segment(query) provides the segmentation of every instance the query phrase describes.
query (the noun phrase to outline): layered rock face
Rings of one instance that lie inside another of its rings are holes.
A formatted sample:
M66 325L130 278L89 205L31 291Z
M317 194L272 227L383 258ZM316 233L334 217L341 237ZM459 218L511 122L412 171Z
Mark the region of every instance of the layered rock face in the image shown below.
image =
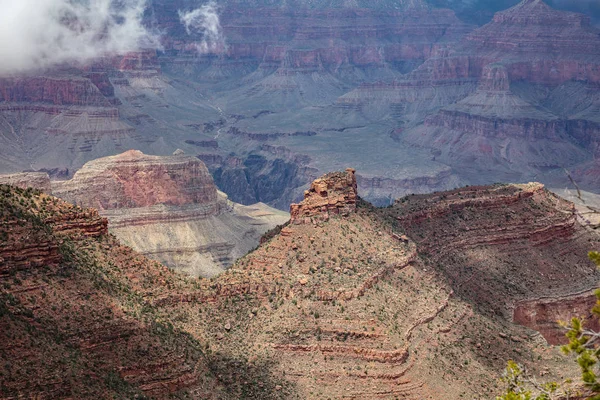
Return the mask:
M93 79L88 79L77 77L44 77L6 78L0 79L0 102L13 102L40 103L51 104L57 106L69 105L86 106L108 106L109 103L100 89L93 81L100 82L107 82L102 80L100 75L96 75ZM112 93L112 87L108 81L106 88L103 88L105 93Z
M134 127L122 121L119 107L120 102L115 96L115 90L109 74L105 72L74 71L52 71L46 76L25 76L0 79L0 131L4 133L0 138L0 144L5 150L0 153L0 170L4 173L14 171L47 168L69 168L73 166L73 160L83 155L84 160L96 145L106 152L108 142L114 145L123 140L127 141L136 136Z
M327 220L330 215L348 215L356 210L356 203L358 199L357 190L357 182L354 169L348 168L345 173L334 173L326 175L322 178L316 180L311 184L310 189L305 192L303 202L299 204L292 204L290 209L291 219L291 223L301 223L306 221L310 221L313 217L317 219Z
M365 5L299 4L292 6L282 3L253 6L231 2L224 5L220 13L223 35L226 40L226 46L219 46L214 50L225 52L224 56L216 60L205 59L210 63L215 63L225 71L244 71L243 63L249 66L260 64L259 70L270 73L277 70L279 74L291 74L329 71L340 77L374 73L373 69L383 67L387 64L410 65L418 64L430 55L437 42L452 42L465 35L471 27L460 22L450 10L432 9L419 0L408 4L385 2ZM166 43L167 49L177 51L180 57L195 50L194 43L199 37L187 37L179 23L177 9L185 9L184 5L172 2L162 4L158 2L153 5L160 23L171 33ZM186 62L185 58L175 58L172 63L176 67ZM207 79L224 77L211 74L210 67ZM371 71L358 72L362 67L370 67Z
M457 102L443 108L434 115L426 117L423 125L410 130L400 132L397 137L410 143L435 149L438 158L458 168L473 169L484 169L492 165L498 170L514 171L515 174L531 171L558 169L562 165L571 165L590 158L589 151L581 147L581 142L572 135L573 130L569 122L550 112L547 108L530 103L511 90L508 69L502 64L497 63L486 66L476 92Z
M580 224L574 205L547 191L543 185L534 183L525 185L501 185L494 187L472 187L444 193L425 196L410 196L398 201L394 207L398 212L398 221L409 236L414 239L423 253L427 254L432 265L439 265L452 282L458 294L480 305L486 305L511 318L516 301L534 300L541 298L565 298L596 288L598 275L586 254L599 246L599 237ZM547 328L539 330L552 342L557 340L556 331L548 328L556 321L546 320L541 315L537 325L548 324ZM588 305L588 300L582 299L582 306L574 309L577 313ZM557 310L556 314L568 319L564 311ZM515 276L506 281L506 276Z
M600 60L598 29L592 26L589 18L581 14L555 10L549 6L542 0L523 0L521 3L505 11L497 13L491 22L467 35L455 49L446 53L441 53L429 60L415 72L414 77L431 73L434 78L452 79L479 78L485 66L494 62L502 62L506 64L511 79L543 84L556 85L575 79L596 82L600 80L598 73L598 64Z
M53 192L56 196L83 207L95 207L111 221L111 233L138 251L163 262L169 266L192 275L213 276L219 274L238 257L257 245L261 235L268 230L287 221L287 214L273 210L264 205L243 206L230 202L224 194L219 193L206 166L197 158L181 154L166 157L146 155L134 150L119 155L95 160L86 164L70 181L53 181Z
M63 259L63 255L59 252L60 238L64 236L86 238L100 237L107 234L107 220L103 218L94 210L85 210L58 202L54 199L30 188L25 189L14 186L0 184L2 226L0 226L0 275L51 265L56 267ZM23 211L23 207L30 207L32 211L28 213ZM23 204L16 204L20 199ZM45 226L49 229L40 229Z
M207 169L201 161L192 157L180 156L163 157L146 155L135 149L116 156L108 157L89 162L77 172L72 180L63 182L56 182L54 191L57 196L83 207L93 207L103 211L114 209L148 207L161 204L175 206L190 204L206 205L216 214L217 190Z
M528 327L541 333L548 343L554 345L565 344L565 329L557 323L558 321L569 322L572 317L576 316L582 318L586 324L586 329L590 329L596 331L600 328L600 324L591 311L595 306L597 299L594 293L589 292L560 298L545 298L518 303L515 307L513 316L513 320L517 323Z
M48 174L43 172L26 172L22 173L0 175L0 184L13 186L24 189L31 188L36 189L48 194L51 194L51 183Z
M198 342L158 320L155 308L143 299L155 292L164 292L166 286L177 284L179 277L170 274L169 270L124 247L106 232L107 222L94 210L85 210L39 192L0 185L0 278L3 283L0 289L0 353L5 361L0 368L0 396L4 398L28 397L47 398L132 398L141 397L166 398L173 394L210 399L229 398L227 392L212 374Z
M424 124L411 131L396 136L440 153L442 160L457 169L470 169L469 165L477 165L475 173L468 173L473 183L512 179L524 180L539 175L555 175L559 168L588 162L593 156L594 148L581 141L581 126L595 123L594 113L581 113L582 109L595 102L595 89L591 89L584 95L582 90L575 96L566 95L571 86L577 86L576 81L592 85L599 80L600 42L598 31L584 15L555 10L540 0L526 0L505 11L497 13L492 22L467 35L461 43L448 51L440 52L406 77L405 81L428 87L433 84L444 87L440 96L448 100L436 114L423 116ZM478 89L466 98L456 98L467 82L479 81ZM492 175L481 180L471 178L481 173Z

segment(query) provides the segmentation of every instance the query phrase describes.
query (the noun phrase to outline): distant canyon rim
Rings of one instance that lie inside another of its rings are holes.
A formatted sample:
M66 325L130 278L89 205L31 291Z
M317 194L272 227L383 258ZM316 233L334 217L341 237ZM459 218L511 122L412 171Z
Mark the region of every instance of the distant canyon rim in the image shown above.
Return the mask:
M201 31L186 31L179 12L192 10L195 2L153 0L143 22L162 31L162 50L145 50L101 58L82 66L61 66L31 75L0 77L0 173L43 170L54 180L70 179L86 162L136 149L150 155L168 156L178 149L205 162L217 186L234 202L249 205L261 202L286 211L290 203L300 200L310 181L329 171L355 167L362 197L383 206L406 194L434 192L474 184L539 181L556 189L573 188L572 179L582 190L600 192L600 38L593 9L579 8L588 15L565 11L565 5L552 1L553 8L541 0L504 3L506 11L482 1L475 6L486 10L486 21L465 12L460 2L388 1L358 2L351 6L344 2L220 2L216 8L222 44L200 54L197 45L207 38Z

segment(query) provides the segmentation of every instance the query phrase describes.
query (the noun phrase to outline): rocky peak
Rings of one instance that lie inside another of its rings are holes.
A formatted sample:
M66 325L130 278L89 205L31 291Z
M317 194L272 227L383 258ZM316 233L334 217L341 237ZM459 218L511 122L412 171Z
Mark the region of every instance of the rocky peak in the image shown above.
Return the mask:
M291 204L291 221L294 223L302 223L314 217L321 219L327 220L330 215L339 215L346 216L356 210L357 192L357 182L354 168L349 168L344 172L338 172L330 173L320 178L313 181L309 190L305 191L304 195L304 199L300 204Z

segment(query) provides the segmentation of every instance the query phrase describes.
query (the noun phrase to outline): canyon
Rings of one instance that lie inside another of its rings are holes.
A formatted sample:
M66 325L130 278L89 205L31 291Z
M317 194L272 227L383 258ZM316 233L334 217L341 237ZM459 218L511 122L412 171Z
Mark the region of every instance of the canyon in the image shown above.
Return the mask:
M590 329L600 329L592 313L600 274L587 252L600 249L600 27L600 8L558 0L355 0L223 0L212 5L189 0L152 0L142 16L144 28L157 33L160 45L0 78L0 398L405 399L490 399L499 394L498 380L508 360L515 360L542 382L579 377L578 365L558 350L566 339L558 322L582 316ZM186 24L184 15L195 10L211 14L213 27Z
M349 169L321 176L311 184L302 201L291 206L291 221L267 233L258 248L236 261L232 267L213 279L188 278L140 255L107 233L111 224L96 211L67 203L37 190L0 185L1 218L0 271L4 284L0 288L0 354L10 355L11 363L0 365L0 386L3 396L76 397L145 395L162 399L172 395L200 398L315 399L328 398L437 399L442 392L447 399L493 397L497 392L497 379L508 358L518 361L544 380L575 377L578 366L551 345L562 342L555 320L589 312L590 292L597 286L600 273L587 258L588 250L600 247L598 232L580 222L577 207L536 183L469 187L427 195L410 195L385 208L376 208L359 197L356 171ZM169 170L169 162L179 166L169 171L178 190L147 190L147 197L131 195L135 185L113 185L129 194L120 200L146 206L149 201L184 202L192 198L215 199L204 190L186 191L190 171L201 170L194 187L204 187L200 176L210 176L202 164L180 168L193 159L180 154L158 164ZM137 174L140 186L155 158L132 152L97 162L98 168L131 168L134 159L144 159L145 174ZM36 385L25 385L29 376L35 376ZM69 359L69 368L54 367ZM102 205L102 196L88 198ZM38 362L51 356L52 363Z
M328 171L357 167L357 183L365 198L379 205L391 205L395 198L410 194L448 190L468 184L540 181L553 187L571 186L569 175L585 190L598 192L598 91L599 67L597 14L587 9L587 15L563 10L572 6L539 0L508 1L492 5L482 0L471 6L483 14L468 14L465 6L452 1L358 2L221 2L216 9L220 28L218 39L207 52L197 50L206 38L201 31L186 31L178 13L193 10L194 4L184 0L170 2L155 0L147 11L146 24L163 32L161 50L148 49L99 59L82 66L62 66L30 76L13 76L0 78L0 172L43 171L58 179L71 178L86 162L132 149L165 157L179 149L204 161L218 186L235 202L247 205L261 202L282 210L301 199L310 182Z

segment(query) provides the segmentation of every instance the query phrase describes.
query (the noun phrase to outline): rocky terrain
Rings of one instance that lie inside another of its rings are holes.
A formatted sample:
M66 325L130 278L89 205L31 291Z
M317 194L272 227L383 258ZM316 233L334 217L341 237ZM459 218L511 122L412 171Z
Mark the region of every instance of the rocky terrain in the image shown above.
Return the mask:
M268 236L263 244L214 281L215 292L180 294L160 300L170 314L190 313L181 309L197 309L194 304L210 302L215 308L206 312L216 324L205 327L205 334L221 353L233 350L242 357L267 357L272 360L276 372L294 384L298 398L438 398L440 391L448 398L491 398L496 383L497 367L510 357L538 369L541 364L551 376L567 365L544 342L560 342L554 318L567 320L574 311L588 313L589 297L576 295L596 287L600 276L587 257L588 249L600 245L600 237L576 222L573 205L551 194L540 184L475 187L429 196L413 196L397 201L393 207L378 210L357 198L354 170L329 174L313 182L303 202L291 206L292 223ZM555 308L540 297L555 298L570 297L570 303ZM547 312L527 321L528 307L547 307ZM198 318L180 325L194 327L201 323ZM559 376L568 374L563 368Z
M166 285L177 285L177 279L167 268L148 260L120 244L107 233L107 221L95 211L82 209L31 189L24 190L2 185L0 189L0 278L0 359L0 397L7 399L26 398L136 398L144 395L162 399L171 394L204 398L226 398L223 387L211 372L200 344L190 337L176 330L168 322L157 317L156 310L143 298Z
M222 272L237 259L256 246L263 233L288 220L288 215L263 204L244 206L229 201L225 195L218 191L205 165L197 158L180 154L162 157L145 155L139 151L129 151L116 156L98 159L85 164L70 181L52 181L52 194L78 206L95 208L110 221L111 231L119 239L139 252L178 270L194 276L214 276Z
M588 308L590 290L597 286L600 275L586 257L587 251L600 246L598 233L578 223L574 205L552 194L540 184L482 186L400 199L392 206L378 210L358 197L355 171L350 170L321 177L313 183L300 204L291 205L292 222L268 233L256 250L238 260L231 269L211 280L184 278L128 249L106 234L107 222L94 211L88 211L31 190L1 188L7 206L3 208L2 274L7 277L2 288L2 350L15 362L1 367L0 386L8 398L25 395L90 397L92 393L142 393L154 397L187 393L199 398L379 398L436 399L441 392L448 398L490 398L497 393L497 379L508 358L519 361L547 379L563 379L576 374L574 363L547 344L561 342L552 320L565 319ZM52 359L67 364L62 368L39 364L38 357L48 357L56 348L55 342L69 350ZM34 372L40 384L23 387L24 377ZM19 258L15 258L16 245L35 244ZM65 376L85 376L89 377L65 383ZM73 306L87 311L73 316Z

